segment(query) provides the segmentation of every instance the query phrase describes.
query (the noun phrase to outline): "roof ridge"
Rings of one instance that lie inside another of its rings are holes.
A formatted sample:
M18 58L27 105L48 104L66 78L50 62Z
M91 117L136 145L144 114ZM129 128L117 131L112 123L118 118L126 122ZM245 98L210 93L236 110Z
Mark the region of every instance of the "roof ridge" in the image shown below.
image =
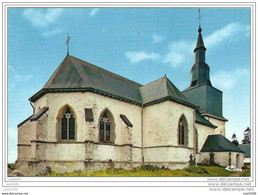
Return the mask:
M168 82L177 90L178 90L179 94L185 98L185 100L187 100L190 104L190 102L178 88L167 78Z
M59 65L55 71L48 80L43 87L44 89L45 87L45 86L51 83L55 77L55 76L58 72L62 65L66 59L67 57L68 59L68 55L66 55L66 56L63 60Z
M69 55L69 57L73 58L82 62L82 63L86 63L91 66L93 66L110 74L125 80L131 82L131 83L135 83L135 84L139 85L139 87L143 86L143 85L132 80L126 78L122 76L107 70L98 66L85 61L76 57Z
M158 81L159 80L163 79L165 77L161 77L161 78L155 80L151 82L141 86L140 88L147 86L153 83Z
M168 89L168 79L169 78L165 77L165 81L166 87L167 95L170 96Z
M74 68L74 69L76 72L80 77L83 81L84 82L85 82L80 72L79 70L78 72L76 65L75 67L72 61L73 60L69 60L72 62L69 64L72 64Z

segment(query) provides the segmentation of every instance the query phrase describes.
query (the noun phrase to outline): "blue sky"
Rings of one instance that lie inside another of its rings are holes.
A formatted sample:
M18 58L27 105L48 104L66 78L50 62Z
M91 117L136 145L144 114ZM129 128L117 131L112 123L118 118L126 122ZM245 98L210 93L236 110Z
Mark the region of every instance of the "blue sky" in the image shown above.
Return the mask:
M41 89L67 54L65 43L68 31L71 37L70 44L70 55L74 56L142 84L146 84L165 75L182 91L190 85L190 70L194 63L194 49L198 34L198 8L50 8L8 8L8 162L14 162L17 158L17 125L33 113L28 98ZM246 8L201 8L201 19L202 33L206 49L206 62L210 67L210 75L213 86L223 91L223 116L229 120L226 125L226 137L230 139L234 132L240 142L243 138L243 132L250 124L250 10Z

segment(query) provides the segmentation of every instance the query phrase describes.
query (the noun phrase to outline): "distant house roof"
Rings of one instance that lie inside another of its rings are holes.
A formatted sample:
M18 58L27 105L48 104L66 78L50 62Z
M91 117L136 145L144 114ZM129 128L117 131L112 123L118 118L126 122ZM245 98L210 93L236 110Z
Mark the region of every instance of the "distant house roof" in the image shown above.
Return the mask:
M68 54L41 90L34 95L28 100L34 102L42 96L47 93L60 92L82 92L89 91L121 100L139 105L146 105L155 101L166 100L172 100L177 102L191 107L196 108L196 106L188 101L186 97L178 90L168 78L164 77L148 84L143 86L140 84L103 69L74 57L69 55Z
M246 158L250 158L250 144L239 144L238 146L241 150L245 152L244 157Z
M201 150L201 152L227 152L225 151L232 152L238 152L245 153L242 150L232 143L226 138L220 134L217 134L213 135L209 135L206 140Z
M212 128L217 128L217 126L214 126L211 122L206 119L200 114L198 110L196 110L195 113L195 119L196 123L202 124L203 125L208 126Z

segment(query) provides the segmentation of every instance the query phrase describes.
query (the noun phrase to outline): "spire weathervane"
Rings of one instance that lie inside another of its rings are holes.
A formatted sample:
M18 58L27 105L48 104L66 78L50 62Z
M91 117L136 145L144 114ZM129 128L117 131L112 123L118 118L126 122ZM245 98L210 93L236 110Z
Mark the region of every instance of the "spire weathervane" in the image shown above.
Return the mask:
M67 46L67 55L69 55L69 42L71 38L68 33L66 42Z
M198 32L201 33L202 32L201 23L201 16L202 18L200 11L200 7L198 11L199 11L198 21L199 19L199 25Z
M199 18L198 16L199 20L199 28L200 26L200 17L201 19L200 12L200 7L199 9Z

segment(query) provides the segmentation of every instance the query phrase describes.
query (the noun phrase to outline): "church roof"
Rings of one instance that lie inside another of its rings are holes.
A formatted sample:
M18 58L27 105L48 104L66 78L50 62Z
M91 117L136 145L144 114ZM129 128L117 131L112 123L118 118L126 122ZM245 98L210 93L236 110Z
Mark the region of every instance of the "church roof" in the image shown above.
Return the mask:
M29 99L33 102L43 95L48 92L55 92L78 91L93 91L101 94L118 98L125 100L131 101L137 104L141 104L141 97L140 93L139 88L141 84L135 82L120 76L96 66L69 55L67 55L51 77L47 82L41 91L40 91Z
M207 126L214 128L217 128L217 126L215 126L209 121L202 116L198 110L196 110L195 113L195 119L196 123L197 123Z
M144 105L151 104L155 101L170 100L195 108L197 107L188 101L186 97L178 90L168 78L164 77L148 84L143 86L140 84L103 69L94 65L69 55L68 54L50 78L41 90L34 95L28 100L34 102L43 95L47 93L70 92L83 92L88 91L111 97L117 99L139 105Z
M140 87L141 97L142 95L142 100L143 104L146 104L154 102L160 100L164 99L168 99L187 105L191 107L196 107L196 106L190 103L187 99L175 86L165 75L164 77L145 85Z
M242 150L232 143L226 138L220 134L217 134L213 135L209 135L206 140L201 150L201 152L232 152L238 152L245 153Z

